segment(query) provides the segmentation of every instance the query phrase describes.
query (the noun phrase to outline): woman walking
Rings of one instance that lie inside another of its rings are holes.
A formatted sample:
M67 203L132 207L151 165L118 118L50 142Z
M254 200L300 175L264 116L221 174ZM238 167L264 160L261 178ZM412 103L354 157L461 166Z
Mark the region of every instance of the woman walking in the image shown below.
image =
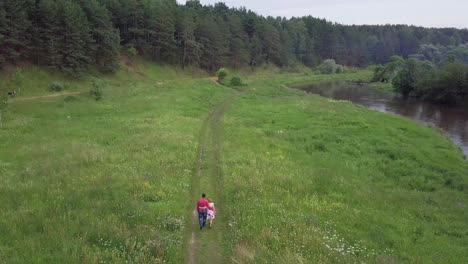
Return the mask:
M209 219L209 227L211 230L213 219L215 219L216 209L213 201L211 200L213 199L208 199L207 216L208 221Z

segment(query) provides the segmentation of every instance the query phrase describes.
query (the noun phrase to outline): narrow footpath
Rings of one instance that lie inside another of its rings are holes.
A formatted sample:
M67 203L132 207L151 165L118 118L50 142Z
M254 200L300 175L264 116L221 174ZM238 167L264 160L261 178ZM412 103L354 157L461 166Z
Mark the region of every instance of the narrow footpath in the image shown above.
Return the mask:
M188 264L203 263L225 263L221 246L225 224L225 219L223 215L223 182L222 159L222 150L223 132L222 117L231 104L239 94L235 94L226 99L215 107L203 123L200 133L197 160L196 164L197 168L192 180L192 205L189 209L193 215L191 230L188 240ZM205 228L200 231L198 223L198 214L195 210L196 201L200 198L202 193L206 193L208 198L213 198L217 212L212 229Z

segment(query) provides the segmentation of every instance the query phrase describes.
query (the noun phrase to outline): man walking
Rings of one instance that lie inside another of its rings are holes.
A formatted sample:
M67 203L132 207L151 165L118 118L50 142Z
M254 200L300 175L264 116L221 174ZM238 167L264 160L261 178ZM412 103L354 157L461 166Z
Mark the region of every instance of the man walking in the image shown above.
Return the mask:
M203 227L205 227L206 223L208 205L208 202L205 197L206 197L206 194L204 192L202 195L202 198L199 199L197 203L197 207L199 218L200 231Z

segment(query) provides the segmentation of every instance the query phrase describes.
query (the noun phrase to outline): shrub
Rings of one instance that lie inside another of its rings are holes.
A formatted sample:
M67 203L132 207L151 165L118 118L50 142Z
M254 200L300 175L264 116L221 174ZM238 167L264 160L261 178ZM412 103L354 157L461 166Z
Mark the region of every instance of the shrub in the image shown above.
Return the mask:
M131 57L135 57L137 54L138 56L138 54L137 50L133 47L129 47L127 50L127 52Z
M97 79L93 79L92 82L92 86L90 92L90 94L96 101L100 101L102 98L103 93L102 92L102 87L104 86L102 82L103 81L101 81Z
M218 77L218 82L220 82L226 78L228 74L227 70L225 68L221 68L216 72L216 76Z
M230 83L233 86L241 86L243 85L242 81L240 77L234 76L236 77L232 77Z
M326 59L328 60L325 60L320 64L318 68L319 70L322 74L326 74L343 73L344 71L343 66L338 64L336 64L335 60L331 59Z
M344 69L342 65L337 65L336 68L335 73L339 74L344 73Z
M55 92L59 92L64 90L64 88L63 84L62 84L58 82L55 82L50 85L50 90Z

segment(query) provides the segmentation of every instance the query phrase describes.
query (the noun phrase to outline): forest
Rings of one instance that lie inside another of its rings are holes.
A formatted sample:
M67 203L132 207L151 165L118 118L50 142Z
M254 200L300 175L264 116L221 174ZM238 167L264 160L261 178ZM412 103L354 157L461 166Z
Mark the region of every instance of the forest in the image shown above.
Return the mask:
M405 58L436 49L442 51L449 47L458 47L468 42L468 30L448 28L439 29L400 25L362 26L337 24L310 16L297 18L265 17L244 8L229 8L223 2L212 5L203 5L198 1L189 1L183 6L172 0L1 0L0 5L0 65L11 64L25 61L59 70L69 75L80 76L93 68L103 72L113 72L118 68L120 53L144 56L160 63L175 65L200 67L212 71L221 66L238 67L253 67L268 63L283 67L293 67L297 65L316 66L326 59L334 59L339 64L351 66L362 66L385 63L392 55L399 55Z
M468 96L468 66L458 61L453 58L440 65L435 65L428 61L423 61L411 58L403 61L397 74L392 83L396 91L407 97L411 96L447 104L453 104L459 102L464 103Z
M382 66L377 66L374 70L373 82L387 82L392 83L394 91L405 97L413 97L444 104L463 104L467 102L468 96L468 46L466 45L439 47L432 45L422 45L418 53L411 55L406 60L400 56L393 56L389 59L388 63Z

